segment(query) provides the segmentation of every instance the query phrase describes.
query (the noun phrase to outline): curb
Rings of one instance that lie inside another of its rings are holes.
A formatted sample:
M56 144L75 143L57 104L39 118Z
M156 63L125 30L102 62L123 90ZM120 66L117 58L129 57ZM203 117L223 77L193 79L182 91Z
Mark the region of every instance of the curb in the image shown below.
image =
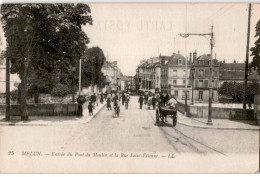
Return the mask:
M92 116L86 123L90 122L92 119L96 117L105 106L107 104L105 104Z
M260 129L260 128L250 128L252 129L248 128L244 128L230 127L225 127L227 128L223 127L209 127L196 125L188 124L178 120L177 123L178 125L178 123L185 126L197 128L206 129L215 129L230 130L246 130L259 131Z
M223 127L224 128L220 127L209 127L196 125L185 123L181 121L178 119L177 120L177 125L179 124L189 127L197 128L206 129L212 129L227 130L247 130L256 131L260 131L260 127L258 128L254 128L248 129L250 128L245 128L229 127L230 128L226 127L227 128ZM150 114L150 115L153 119L156 117L152 117L154 116Z
M14 123L2 124L0 122L0 126L51 126L62 125L60 126L69 125L74 125L82 123L87 123L91 121L94 117L96 117L97 114L103 109L106 104L104 104L88 121L86 118L86 121L82 121L77 123L70 123L66 124L65 122L65 124L61 123L56 123L40 124L18 124Z

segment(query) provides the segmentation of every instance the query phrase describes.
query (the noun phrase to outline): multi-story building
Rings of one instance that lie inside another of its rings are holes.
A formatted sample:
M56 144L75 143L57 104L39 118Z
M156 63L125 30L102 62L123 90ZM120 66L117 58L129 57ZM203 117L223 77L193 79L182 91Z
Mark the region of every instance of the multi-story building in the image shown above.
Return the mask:
M140 89L150 90L153 89L160 89L160 64L159 57L154 57L146 60L142 60L140 65L138 67L136 72L137 78L139 78L138 83L140 87Z
M193 75L191 75L191 79L193 84L194 96L193 98L195 102L208 102L209 98L209 93L210 83L211 81L212 87L212 101L214 102L218 102L218 95L219 75L219 70L220 64L217 59L213 59L212 62L212 80L210 81L210 68L211 64L210 55L202 55L196 59L192 65L192 71Z
M189 81L190 70L191 62L185 59L185 57L179 54L173 53L173 55L169 57L167 56L161 56L161 90L169 91L167 92L172 94L170 95L175 95L176 98L180 100L184 100L185 98L185 94L187 91L187 99L191 99L191 84ZM186 60L187 62L187 70L186 67Z
M102 68L102 71L106 77L106 79L109 83L109 84L108 88L112 90L118 90L120 87L121 83L120 79L122 76L122 74L120 70L117 65L117 61L108 62L110 61L105 61L105 62Z
M232 63L225 63L225 61L221 61L220 63L219 76L219 87L225 82L244 82L245 76L245 63L239 63L236 61L235 61ZM251 71L253 72L249 72L248 78L248 82L256 82L260 83L260 75L255 71Z

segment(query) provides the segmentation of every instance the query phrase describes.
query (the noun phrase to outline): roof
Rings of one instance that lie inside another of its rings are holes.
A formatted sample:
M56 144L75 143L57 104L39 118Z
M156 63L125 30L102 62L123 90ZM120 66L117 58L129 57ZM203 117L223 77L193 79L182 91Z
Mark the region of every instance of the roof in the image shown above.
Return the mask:
M220 70L219 73L219 78L220 76L219 80L235 80L233 81L240 80L244 80L245 76L245 72L243 71L237 71ZM256 72L253 73L249 73L248 78L249 81L260 81L260 75L256 74L258 73Z
M193 66L208 66L209 68L210 64L209 61L211 60L210 55L206 55L206 54L200 56L194 61ZM217 59L213 59L213 66L219 66L220 64L218 60ZM204 62L203 64L199 64L199 61L204 61Z
M166 64L169 66L179 66L178 61L181 60L182 60L181 65L184 65L182 66L186 65L186 61L185 57L180 54L173 53L173 54L170 59L168 63ZM190 65L191 63L187 58L187 65Z
M244 71L245 69L245 63L220 63L220 69L223 70L227 70L240 71Z

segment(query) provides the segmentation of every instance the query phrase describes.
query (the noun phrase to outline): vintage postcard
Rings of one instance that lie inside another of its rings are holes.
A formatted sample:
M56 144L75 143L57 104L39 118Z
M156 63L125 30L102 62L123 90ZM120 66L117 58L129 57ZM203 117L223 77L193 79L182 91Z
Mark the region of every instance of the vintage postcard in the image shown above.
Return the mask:
M254 3L63 3L15 4L1 3L1 17L0 38L0 173L161 173L257 173L259 168L260 81L260 3Z

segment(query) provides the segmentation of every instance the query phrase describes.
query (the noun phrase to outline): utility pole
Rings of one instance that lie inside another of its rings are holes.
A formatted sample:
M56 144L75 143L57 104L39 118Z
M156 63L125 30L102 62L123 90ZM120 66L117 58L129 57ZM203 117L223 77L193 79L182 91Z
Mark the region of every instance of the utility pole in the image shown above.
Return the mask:
M5 120L9 121L10 119L10 66L8 57L6 57L6 109L5 116Z
M247 41L246 55L245 70L245 75L244 88L243 103L243 109L246 109L246 102L247 98L246 98L247 96L246 92L247 90L248 71L248 66L249 54L249 50L250 34L250 30L251 14L251 3L249 3L248 18L248 26Z
M187 104L187 38L185 38L185 117L187 114L188 107ZM185 33L187 33L187 3L186 5L186 13L185 18L186 18L185 22L186 20L185 27Z
M209 33L200 34L198 33L181 33L180 36L184 38L186 38L192 35L205 36L210 36L211 55L210 58L210 76L209 80L210 78L209 85L209 101L208 116L208 120L207 124L209 125L213 125L211 116L212 114L212 89L213 91L212 84L212 76L213 60L213 55L214 39L213 26L211 26L211 32Z
M212 74L213 64L213 53L214 41L213 26L211 28L211 37L210 42L211 48L210 63L210 75L209 90L209 103L208 116L208 120L207 124L210 125L214 124L212 122L212 96L213 91L212 78L213 72Z

